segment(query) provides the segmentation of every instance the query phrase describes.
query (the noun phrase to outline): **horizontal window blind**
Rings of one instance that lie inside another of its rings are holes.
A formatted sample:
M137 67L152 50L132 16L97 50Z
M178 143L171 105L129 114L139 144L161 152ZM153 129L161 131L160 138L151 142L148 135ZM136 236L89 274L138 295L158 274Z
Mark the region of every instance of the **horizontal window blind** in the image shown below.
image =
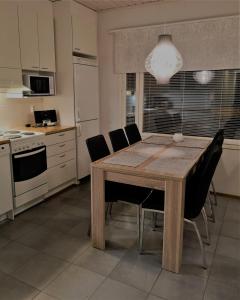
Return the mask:
M213 137L219 128L224 128L225 132L225 137L231 139L240 139L240 70L217 70L203 73L200 71L188 71L180 72L173 76L168 85L158 85L154 77L148 73L144 73L144 79L143 132L162 133L172 134L177 132L181 132L186 135ZM210 81L207 83L208 77Z
M126 83L126 125L129 125L135 123L135 117L136 99L136 73L129 73L127 74Z

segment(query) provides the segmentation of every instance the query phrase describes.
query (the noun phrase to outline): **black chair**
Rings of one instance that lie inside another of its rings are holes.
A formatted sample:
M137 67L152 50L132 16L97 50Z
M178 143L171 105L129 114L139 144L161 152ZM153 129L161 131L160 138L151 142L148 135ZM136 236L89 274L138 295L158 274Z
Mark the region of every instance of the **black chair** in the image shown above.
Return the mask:
M107 218L109 208L111 212L111 204L117 201L119 201L136 206L137 209L138 237L140 236L140 220L141 206L144 201L148 198L152 191L149 189L135 186L127 184L117 183L118 182L105 181L105 202L108 204L106 208L106 216ZM103 135L97 135L86 140L86 144L89 152L90 157L93 162L104 157L108 156L110 153L108 146L105 139Z
M111 142L114 153L115 152L125 148L129 146L125 133L123 129L116 129L118 130L111 131L110 130L109 135Z
M206 268L206 261L204 248L202 239L199 230L195 221L194 220L201 214L202 214L205 226L208 244L209 242L209 233L208 229L207 216L204 207L205 202L208 194L209 188L212 178L212 162L216 159L217 153L215 148L211 148L207 154L204 158L188 176L186 181L185 200L184 221L190 223L194 228L196 232L198 238L202 253L203 267ZM142 204L142 214L140 236L140 251L142 251L143 239L144 224L144 220L145 212L147 211L164 214L164 191L158 191L154 190L150 197Z
M130 125L125 126L125 128L124 128L130 145L131 145L138 142L142 140L140 133L136 124L135 123Z

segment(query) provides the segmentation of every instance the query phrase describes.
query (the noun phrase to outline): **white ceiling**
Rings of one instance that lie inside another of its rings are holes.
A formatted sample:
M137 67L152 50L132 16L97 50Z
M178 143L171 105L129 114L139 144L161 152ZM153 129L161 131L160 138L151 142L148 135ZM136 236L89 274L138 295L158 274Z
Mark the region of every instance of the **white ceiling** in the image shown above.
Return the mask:
M163 1L161 0L78 0L76 1L94 10L98 11L115 8L130 6L143 4L147 3Z

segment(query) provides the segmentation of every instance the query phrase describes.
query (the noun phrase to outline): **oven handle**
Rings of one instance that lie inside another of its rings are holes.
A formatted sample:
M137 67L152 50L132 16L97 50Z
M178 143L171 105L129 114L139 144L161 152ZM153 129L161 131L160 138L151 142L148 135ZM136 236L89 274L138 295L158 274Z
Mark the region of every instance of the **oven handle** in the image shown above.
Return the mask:
M16 159L26 157L28 157L42 152L45 151L45 147L43 148L42 148L38 150L28 153L16 155L15 154L14 159Z

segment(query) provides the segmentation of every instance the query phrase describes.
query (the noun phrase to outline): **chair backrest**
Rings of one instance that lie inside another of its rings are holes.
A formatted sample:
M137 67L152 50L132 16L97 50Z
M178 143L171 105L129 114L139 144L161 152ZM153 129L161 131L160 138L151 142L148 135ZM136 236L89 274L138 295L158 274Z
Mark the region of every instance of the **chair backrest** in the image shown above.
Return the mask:
M196 167L196 170L191 172L188 176L186 181L185 200L185 215L184 213L185 218L192 219L197 217L200 213L205 203L214 172L213 169L213 164L215 163L216 159L219 154L219 150L221 152L221 148L211 148L205 157L200 161Z
M111 131L110 130L109 135L113 149L114 152L118 151L125 148L129 146L125 133L123 129L116 129L118 130Z
M138 142L142 140L140 133L136 124L134 123L135 124L131 124L124 127L126 128L124 128L130 145L131 145Z
M103 135L98 135L87 139L86 142L86 143L91 160L93 162L106 156L110 154L109 148Z

